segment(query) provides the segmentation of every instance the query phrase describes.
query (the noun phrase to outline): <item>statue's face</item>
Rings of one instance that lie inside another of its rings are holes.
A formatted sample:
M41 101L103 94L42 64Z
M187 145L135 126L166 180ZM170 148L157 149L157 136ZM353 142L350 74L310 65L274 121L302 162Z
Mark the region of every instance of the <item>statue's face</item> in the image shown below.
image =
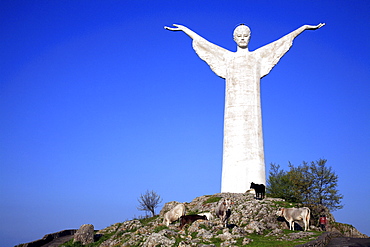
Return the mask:
M248 45L250 38L250 34L251 34L250 30L247 26L243 25L239 25L234 31L234 40L240 48L246 48Z

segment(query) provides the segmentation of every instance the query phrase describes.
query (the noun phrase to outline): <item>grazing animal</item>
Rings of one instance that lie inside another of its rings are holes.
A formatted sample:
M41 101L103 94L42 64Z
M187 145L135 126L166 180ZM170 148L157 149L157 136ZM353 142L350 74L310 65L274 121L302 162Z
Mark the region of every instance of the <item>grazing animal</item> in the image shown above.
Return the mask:
M203 215L185 215L180 217L180 224L179 228L182 229L184 225L188 224L192 224L194 221L202 219L203 220L207 220L207 217Z
M164 218L163 223L164 224L167 226L174 221L178 220L181 216L185 215L185 205L183 204L179 204L177 205L169 211L164 214Z
M256 194L256 199L262 199L260 200L264 199L265 195L265 185L263 184L256 184L252 182L250 188L250 189L254 189Z
M296 221L303 220L304 224L304 231L309 230L310 213L310 209L306 207L302 207L304 208L281 208L277 211L277 215L279 216L283 216L285 219L289 224L289 228L290 230L294 230L294 221Z
M216 207L216 216L220 218L225 227L227 227L229 216L230 218L231 212L231 204L233 204L230 199L224 199L220 201Z
M203 215L207 217L207 220L213 220L214 218L214 216L210 213L212 212L204 212L202 213L197 214L199 215Z

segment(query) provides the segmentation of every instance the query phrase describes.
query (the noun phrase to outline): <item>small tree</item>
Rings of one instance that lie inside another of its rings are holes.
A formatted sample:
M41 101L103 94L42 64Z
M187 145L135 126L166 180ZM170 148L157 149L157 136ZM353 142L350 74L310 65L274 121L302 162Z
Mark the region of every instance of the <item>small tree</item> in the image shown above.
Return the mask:
M339 194L337 189L338 177L332 169L331 167L326 167L326 159L321 159L317 161L309 163L303 161L303 164L296 167L289 163L290 170L287 172L280 170L280 166L275 164L271 164L269 175L267 182L267 192L273 197L279 197L291 202L297 202L317 208L327 207L330 211L334 211L343 207L340 203L343 195Z
M341 205L341 200L343 197L343 195L339 194L337 189L338 177L334 172L331 167L326 167L327 160L321 159L315 162L311 162L310 168L310 172L312 175L313 180L310 189L312 191L311 196L307 201L308 203L316 205L322 205L326 207L331 211L335 211L335 210L343 208L343 205Z
M311 173L310 172L309 167L306 162L303 162L303 164L299 166L295 167L289 162L289 165L288 165L290 169L287 173L288 179L292 185L291 190L296 200L296 201L293 202L307 202L307 201L311 196L312 190L311 192L311 187L313 182L313 178Z
M280 169L280 165L275 164L271 163L268 180L267 181L266 193L270 196L272 197L286 199L284 200L292 202L296 202L300 201L296 197L293 190L291 189L294 187L292 182L287 173L287 172L284 171Z
M138 198L139 205L137 208L138 210L143 211L147 211L151 212L152 216L156 215L155 214L155 208L157 208L162 201L161 197L154 191L153 190L151 191L147 190L145 194L141 194L139 200Z

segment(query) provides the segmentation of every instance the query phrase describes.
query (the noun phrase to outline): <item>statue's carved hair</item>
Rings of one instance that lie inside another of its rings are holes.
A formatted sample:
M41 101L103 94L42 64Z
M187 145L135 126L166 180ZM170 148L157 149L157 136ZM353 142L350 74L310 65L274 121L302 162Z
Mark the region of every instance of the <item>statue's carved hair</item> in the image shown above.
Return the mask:
M240 24L234 29L233 36L235 36L235 33L239 30L243 28L243 29L247 29L249 32L250 35L251 33L251 32L250 28L243 23Z

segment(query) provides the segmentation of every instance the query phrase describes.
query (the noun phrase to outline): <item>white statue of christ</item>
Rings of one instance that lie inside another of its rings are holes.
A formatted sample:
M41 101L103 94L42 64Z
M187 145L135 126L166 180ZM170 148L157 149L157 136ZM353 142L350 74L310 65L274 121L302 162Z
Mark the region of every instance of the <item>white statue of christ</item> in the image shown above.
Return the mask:
M208 41L197 34L188 28L182 25L173 24L174 27L165 27L165 29L173 31L182 31L192 39L193 48L201 59L205 61L216 74L220 77L226 79L223 150L222 173L221 192L244 193L249 189L252 182L259 184L266 184L261 112L260 93L260 79L268 74L281 58L291 47L294 39L301 33L306 30L316 30L326 24L322 23L315 26L309 25L305 25L277 40L254 51L248 51L248 45L251 34L250 29L244 24L239 25L234 31L234 40L238 46L236 52L231 52Z

